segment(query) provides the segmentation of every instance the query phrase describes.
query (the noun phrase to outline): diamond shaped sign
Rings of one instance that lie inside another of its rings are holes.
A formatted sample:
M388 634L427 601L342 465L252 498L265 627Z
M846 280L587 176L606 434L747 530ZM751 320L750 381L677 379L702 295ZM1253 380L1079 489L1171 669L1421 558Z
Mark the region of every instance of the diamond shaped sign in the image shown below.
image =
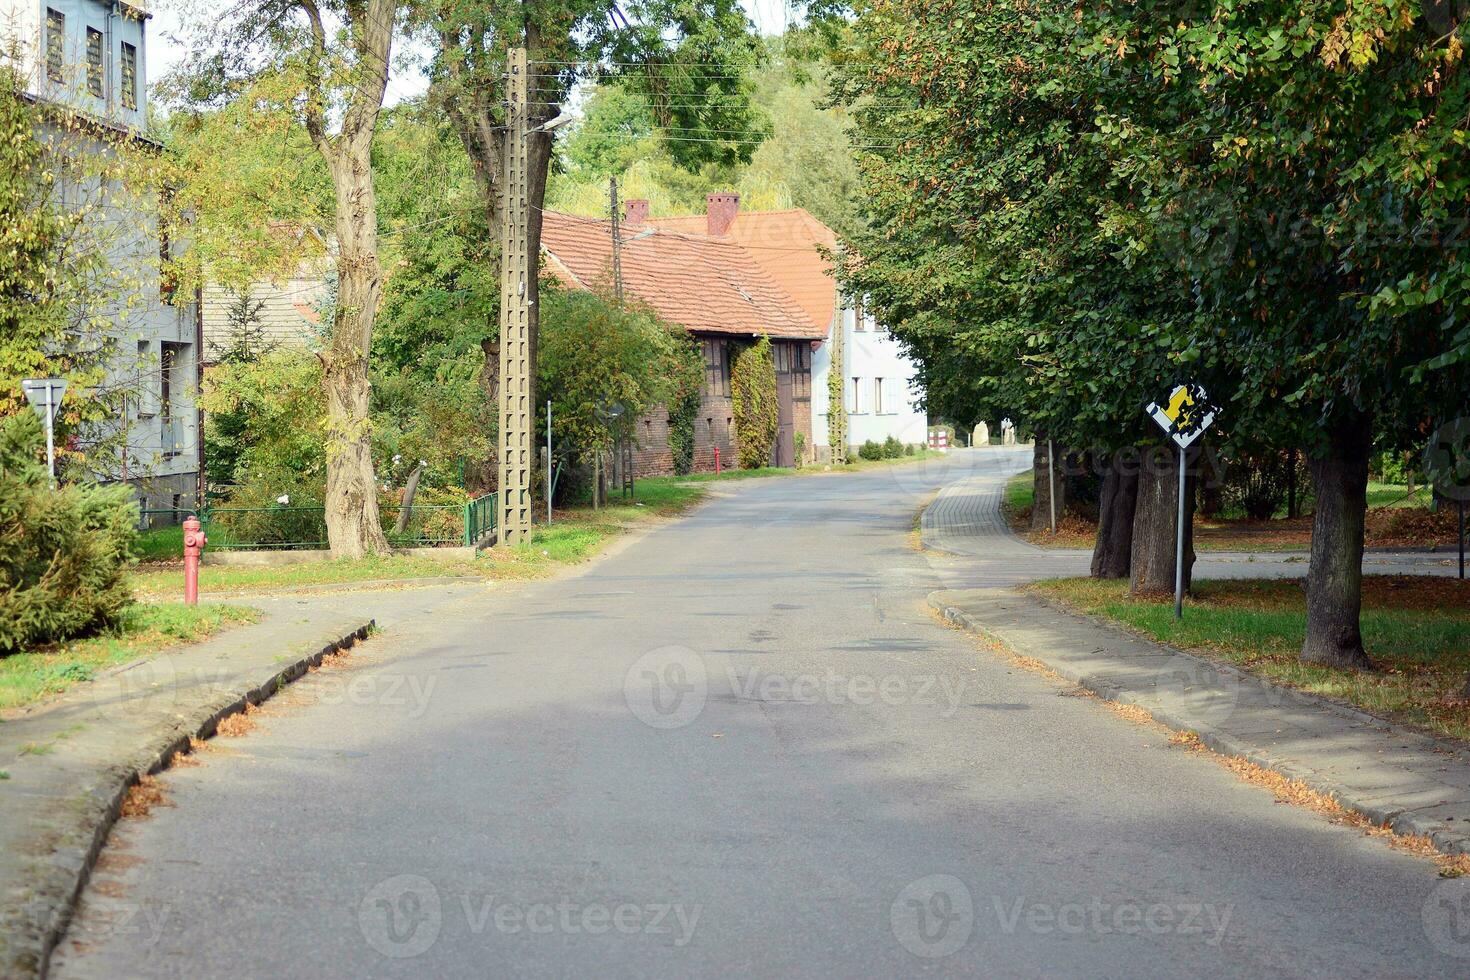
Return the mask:
M1147 412L1181 449L1186 449L1199 438L1215 419L1218 410L1210 403L1202 386L1193 383L1176 386L1164 406L1151 402L1146 408Z

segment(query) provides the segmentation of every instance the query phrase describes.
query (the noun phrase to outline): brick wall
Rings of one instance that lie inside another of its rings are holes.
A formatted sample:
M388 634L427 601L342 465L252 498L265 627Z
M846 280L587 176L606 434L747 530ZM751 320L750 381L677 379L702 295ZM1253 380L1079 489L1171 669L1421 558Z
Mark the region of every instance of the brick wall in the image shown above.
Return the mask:
M803 458L800 462L807 463L814 460L815 442L813 436L813 420L811 398L805 399L795 399L793 403L793 415L795 431L801 434L805 444L802 453Z
M727 396L712 395L706 392L701 401L700 409L695 419L694 471L701 472L714 470L714 447L719 446L722 469L738 468L737 447L733 425L733 400Z
M671 475L674 471L673 456L668 444L669 416L667 409L662 406L657 406L639 418L635 424L635 445L633 454L635 477Z
M730 396L725 347L727 339L705 337L702 342L706 364L706 384L694 422L693 471L710 472L715 469L714 448L719 446L722 469L738 468L738 454L733 422L733 401ZM635 424L634 466L637 477L673 474L673 457L668 445L669 416L666 408L660 406L644 414ZM790 363L799 377L793 407L795 431L804 434L806 461L814 459L815 445L811 399L809 358L792 358Z

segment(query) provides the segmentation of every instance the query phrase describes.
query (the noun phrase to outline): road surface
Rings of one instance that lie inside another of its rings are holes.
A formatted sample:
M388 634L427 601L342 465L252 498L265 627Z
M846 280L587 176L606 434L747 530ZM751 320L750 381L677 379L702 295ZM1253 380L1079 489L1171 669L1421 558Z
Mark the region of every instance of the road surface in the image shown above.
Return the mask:
M868 474L748 482L568 578L464 595L423 590L420 608L391 618L345 669L323 671L287 690L248 736L227 740L163 778L172 805L120 824L73 928L52 962L56 977L914 976L1464 976L1469 969L1431 864L1292 806L1051 681L1016 667L928 615L924 595L971 579L1044 575L1060 564L994 531L990 558L941 557L913 547L916 507L956 479L995 489L1026 459L995 450Z

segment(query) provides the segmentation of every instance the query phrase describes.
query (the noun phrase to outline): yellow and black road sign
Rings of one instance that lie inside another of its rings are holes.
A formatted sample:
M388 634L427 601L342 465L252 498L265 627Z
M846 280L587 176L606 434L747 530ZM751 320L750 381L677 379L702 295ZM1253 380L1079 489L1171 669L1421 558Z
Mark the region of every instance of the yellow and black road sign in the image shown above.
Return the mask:
M1149 414L1181 449L1187 448L1213 423L1218 410L1210 403L1202 386L1193 383L1176 386L1164 406L1152 402L1145 408Z

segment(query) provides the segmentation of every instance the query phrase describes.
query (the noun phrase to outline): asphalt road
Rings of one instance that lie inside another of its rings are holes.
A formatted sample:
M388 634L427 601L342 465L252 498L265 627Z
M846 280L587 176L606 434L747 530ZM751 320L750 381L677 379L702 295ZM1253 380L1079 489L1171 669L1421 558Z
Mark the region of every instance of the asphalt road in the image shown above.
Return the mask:
M219 741L199 765L163 777L172 805L120 826L53 967L57 977L909 976L1465 976L1470 966L1446 925L1434 866L1291 806L1041 676L1019 669L928 615L925 593L963 579L976 562L921 553L912 546L916 506L955 477L1000 481L1022 461L955 456L950 462L854 476L752 481L595 564L581 576L508 590L398 593L397 612L346 669L321 672L287 690L247 737ZM998 538L994 564L1028 560Z

